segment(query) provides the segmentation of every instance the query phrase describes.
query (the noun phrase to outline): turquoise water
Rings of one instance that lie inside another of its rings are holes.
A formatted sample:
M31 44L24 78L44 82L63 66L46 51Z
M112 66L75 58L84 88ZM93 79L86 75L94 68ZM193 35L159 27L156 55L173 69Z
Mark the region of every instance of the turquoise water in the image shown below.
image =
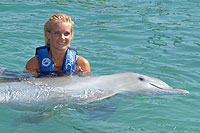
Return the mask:
M123 72L135 72L156 77L166 82L171 86L175 88L185 89L191 92L189 95L175 95L139 96L135 95L117 96L85 106L65 107L44 114L40 117L34 112L19 111L8 107L0 106L0 132L4 132L11 133L15 132L24 133L44 133L84 132L82 133L93 132L117 132L121 133L138 132L200 132L199 98L200 94L199 88L200 84L199 80L200 52L200 42L199 38L200 32L200 2L196 0L95 0L48 0L44 1L40 0L0 0L0 67L5 68L23 73L26 62L34 55L36 47L44 45L43 34L43 25L52 14L59 13L64 13L70 15L75 23L75 35L71 45L78 48L79 54L90 61L93 76L118 73Z

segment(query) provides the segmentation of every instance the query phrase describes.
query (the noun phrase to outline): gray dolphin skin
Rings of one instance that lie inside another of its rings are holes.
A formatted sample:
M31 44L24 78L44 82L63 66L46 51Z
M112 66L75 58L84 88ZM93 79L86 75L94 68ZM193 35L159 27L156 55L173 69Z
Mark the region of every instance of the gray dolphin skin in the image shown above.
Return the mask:
M112 96L119 93L124 93L128 92L128 93L148 95L157 94L186 94L190 93L186 90L178 89L174 89L168 85L164 82L156 78L140 74L134 73L118 73L120 74L105 75L101 76L87 77L83 78L76 76L61 77L49 78L29 78L25 80L15 81L6 81L0 82L0 104L6 104L21 110L29 110L34 111L43 110L47 110L57 105L68 104L85 104L104 99Z

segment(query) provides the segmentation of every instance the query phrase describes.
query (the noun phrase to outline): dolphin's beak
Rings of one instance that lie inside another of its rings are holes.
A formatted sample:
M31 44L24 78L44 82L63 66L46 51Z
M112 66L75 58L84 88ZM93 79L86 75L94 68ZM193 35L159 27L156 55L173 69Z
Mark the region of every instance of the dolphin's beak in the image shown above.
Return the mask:
M163 88L159 86L152 83L149 83L150 85L155 87L159 89L169 91L167 92L171 93L175 92L173 93L184 94L189 94L189 91L181 89L174 89L170 87L171 88L165 87L167 88Z

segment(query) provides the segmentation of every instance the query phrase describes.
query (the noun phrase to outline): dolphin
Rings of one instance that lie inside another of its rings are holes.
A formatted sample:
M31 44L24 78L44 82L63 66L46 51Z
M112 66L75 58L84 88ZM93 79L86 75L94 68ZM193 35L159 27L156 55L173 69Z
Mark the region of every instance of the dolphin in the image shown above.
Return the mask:
M181 89L174 89L161 80L156 78L136 73L132 73L121 73L109 75L96 76L86 77L70 76L66 77L42 78L30 78L11 81L7 80L0 82L0 104L4 104L9 105L15 108L15 109L36 111L52 109L53 108L60 105L71 104L75 104L79 105L86 104L97 101L105 99L117 94L129 93L146 95L163 94L189 94L189 91Z

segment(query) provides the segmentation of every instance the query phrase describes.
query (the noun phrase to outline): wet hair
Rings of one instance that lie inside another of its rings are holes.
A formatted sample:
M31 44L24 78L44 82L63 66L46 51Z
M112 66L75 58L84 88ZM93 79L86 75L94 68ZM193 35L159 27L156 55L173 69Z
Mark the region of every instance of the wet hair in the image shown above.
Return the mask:
M72 38L73 36L73 29L74 23L71 18L71 17L64 14L53 14L55 15L51 16L45 24L44 27L44 36L46 45L49 46L50 44L49 39L47 37L46 32L49 32L50 33L54 24L57 23L61 22L65 22L71 24L71 28Z

